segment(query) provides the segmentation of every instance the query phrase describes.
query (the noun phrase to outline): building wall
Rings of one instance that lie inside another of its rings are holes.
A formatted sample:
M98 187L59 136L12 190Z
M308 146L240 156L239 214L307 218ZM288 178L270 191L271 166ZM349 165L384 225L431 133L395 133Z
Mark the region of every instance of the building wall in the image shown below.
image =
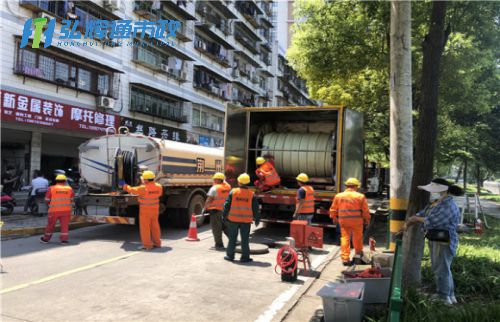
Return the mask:
M2 28L1 65L0 82L2 92L12 92L58 103L103 112L136 121L185 131L190 137L198 138L197 143L201 141L200 135L205 136L202 142L221 143L223 139L223 129L214 130L192 125L192 108L200 109L215 116L224 116L224 104L233 100L224 100L196 89L193 85L193 73L195 66L206 68L229 80L233 87L239 86L250 89L255 92L255 105L266 106L278 105L278 99L275 94L277 87L278 41L272 37L276 34L276 23L270 26L262 22L261 16L255 17L260 23L260 29L254 27L247 16L237 9L235 2L220 2L226 8L220 8L211 4L210 14L218 13L224 16L234 30L226 36L216 28L206 32L209 35L213 33L219 34L238 51L258 62L257 75L267 78L267 88L262 88L257 84L238 76L234 76L232 67L223 65L195 48L194 32L203 33L203 28L199 26L207 16L195 10L197 3L202 5L203 1L186 1L188 10L195 20L186 20L182 11L166 9L173 18L180 19L189 30L191 41L176 41L176 50L191 59L187 69L188 82L180 82L161 72L155 71L133 61L135 48L126 46L120 47L97 46L91 47L57 47L69 56L82 57L120 71L118 90L113 109L102 111L96 105L97 95L55 85L42 80L15 74L16 56L19 50L17 41L22 34L23 26L27 19L36 17L37 11L21 5L23 1L0 1L0 16L3 22ZM2 121L2 135L11 130L21 130L29 132L30 139L23 151L17 150L15 160L23 159L23 153L29 165L24 169L27 173L42 166L42 155L51 156L58 147L54 145L54 134L62 139L67 138L68 144L59 149L76 151L79 142L100 134ZM184 123L160 117L132 111L131 106L131 89L132 83L186 100L183 106L183 113L187 116L188 122ZM263 42L271 41L271 66L267 65L258 55L253 53L235 38L234 29L236 24L248 32L256 41L258 48L262 51ZM106 10L101 0L90 1L94 8L98 8L109 15L115 15L117 19L143 20L137 11L135 1L119 1L119 10ZM248 5L253 9L257 6L256 13L260 15L268 15L263 9L268 1L249 1ZM56 48L57 39L61 25L58 23L55 29L54 39L51 48ZM2 139L2 149L8 155L8 142ZM265 28L271 31L271 38L266 39L262 34ZM9 161L5 159L2 163L2 169ZM216 37L211 37L214 42L221 43ZM213 141L207 141L205 137L211 137ZM235 55L234 51L230 51L231 56ZM70 141L70 137L79 139ZM157 1L148 1L153 4ZM230 20L227 16L233 16Z

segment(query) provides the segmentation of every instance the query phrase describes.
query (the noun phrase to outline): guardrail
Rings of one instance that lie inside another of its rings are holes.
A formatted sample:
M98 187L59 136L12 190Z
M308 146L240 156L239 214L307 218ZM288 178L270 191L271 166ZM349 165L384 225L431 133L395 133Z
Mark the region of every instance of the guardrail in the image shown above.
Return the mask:
M396 247L394 257L393 269L392 271L390 292L389 299L389 312L387 322L399 322L401 313L403 300L402 299L402 261L403 257L402 240L396 240Z

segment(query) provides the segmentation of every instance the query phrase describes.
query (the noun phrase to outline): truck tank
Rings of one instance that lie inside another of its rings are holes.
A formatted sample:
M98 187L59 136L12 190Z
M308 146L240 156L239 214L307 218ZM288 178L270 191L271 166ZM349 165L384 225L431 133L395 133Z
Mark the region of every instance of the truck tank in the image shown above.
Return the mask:
M109 191L116 187L119 171L128 184L134 185L139 183L139 168L146 168L157 174L158 182L164 186L207 186L212 184L211 176L216 172L223 171L223 153L221 149L198 146L190 144L148 137L140 134L125 133L109 135L93 138L83 143L79 148L81 177L86 181L89 187L103 191Z

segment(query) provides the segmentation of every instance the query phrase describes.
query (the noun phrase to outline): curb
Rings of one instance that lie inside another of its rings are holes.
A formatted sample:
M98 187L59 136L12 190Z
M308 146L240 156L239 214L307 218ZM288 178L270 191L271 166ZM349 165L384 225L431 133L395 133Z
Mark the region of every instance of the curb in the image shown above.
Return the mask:
M320 277L322 272L326 267L336 256L340 254L340 246L336 251L332 251L323 261L316 269L316 271L318 274L317 276L309 278L300 289L301 290L294 295L281 310L278 311L271 321L276 322L284 321L290 313L292 311L302 298L312 286Z
M5 229L1 229L1 237L10 236L16 236L23 237L36 235L43 234L45 230L45 226L41 227L27 227L23 228ZM75 222L69 224L69 230L72 230L92 226L99 225L95 223L85 223ZM60 232L60 227L59 225L55 227L55 232Z

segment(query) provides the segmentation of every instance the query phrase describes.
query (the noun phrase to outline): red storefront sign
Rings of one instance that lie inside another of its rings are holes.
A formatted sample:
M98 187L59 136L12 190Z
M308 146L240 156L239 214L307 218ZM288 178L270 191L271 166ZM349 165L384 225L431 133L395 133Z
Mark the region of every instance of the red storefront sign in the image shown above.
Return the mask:
M0 91L1 113L1 117L2 121L10 121L37 126L43 126L62 129L83 131L101 134L105 132L106 128L111 127L117 129L120 125L120 117L116 115L104 113L97 111L70 105L62 104L57 102L2 90Z

